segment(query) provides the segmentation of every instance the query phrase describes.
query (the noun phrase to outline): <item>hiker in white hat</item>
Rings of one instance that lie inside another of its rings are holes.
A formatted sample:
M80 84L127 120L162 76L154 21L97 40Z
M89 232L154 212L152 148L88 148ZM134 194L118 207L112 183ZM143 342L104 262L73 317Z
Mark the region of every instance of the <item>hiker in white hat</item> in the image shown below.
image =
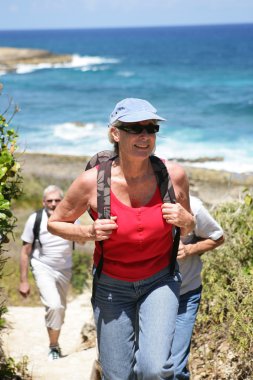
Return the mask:
M189 204L188 180L184 171L178 164L161 160L152 156L155 149L156 135L159 130L158 122L165 120L148 101L134 98L127 98L118 103L111 114L109 121L109 137L117 153L110 163L110 181L106 176L106 170L101 170L104 164L99 164L83 173L73 182L64 199L49 220L48 228L51 232L67 239L83 242L91 240L95 241L94 262L94 274L92 302L97 331L99 358L102 368L102 378L106 380L173 379L174 371L170 355L178 307L178 301L181 279L177 266L172 259L174 227L180 227L183 235L189 233L194 227L195 223ZM164 201L157 178L163 173L159 171L162 166L169 174L175 193L175 204ZM89 208L95 221L88 225L73 225L74 221ZM102 214L99 204L103 192L104 203Z

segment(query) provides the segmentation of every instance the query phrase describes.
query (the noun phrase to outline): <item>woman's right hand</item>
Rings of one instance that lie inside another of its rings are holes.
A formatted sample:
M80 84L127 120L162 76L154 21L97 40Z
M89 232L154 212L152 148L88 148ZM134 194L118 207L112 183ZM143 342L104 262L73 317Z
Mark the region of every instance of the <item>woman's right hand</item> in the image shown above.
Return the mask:
M91 229L90 232L92 240L99 241L108 240L113 231L114 230L118 229L118 225L116 223L117 216L114 216L110 218L112 219L98 219L91 225Z

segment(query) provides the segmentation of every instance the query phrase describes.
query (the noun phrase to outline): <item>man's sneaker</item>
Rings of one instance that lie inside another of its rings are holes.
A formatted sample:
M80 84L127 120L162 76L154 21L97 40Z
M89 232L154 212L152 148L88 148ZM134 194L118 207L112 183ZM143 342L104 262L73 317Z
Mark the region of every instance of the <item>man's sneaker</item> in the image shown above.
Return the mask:
M55 347L50 347L50 350L48 356L48 360L53 361L51 360L55 360L61 358L61 351L59 347L57 346Z

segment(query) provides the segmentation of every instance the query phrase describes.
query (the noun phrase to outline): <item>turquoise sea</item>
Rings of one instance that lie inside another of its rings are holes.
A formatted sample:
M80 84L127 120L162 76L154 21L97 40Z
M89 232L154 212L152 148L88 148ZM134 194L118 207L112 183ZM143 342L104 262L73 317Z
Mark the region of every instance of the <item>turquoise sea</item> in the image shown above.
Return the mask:
M116 102L126 97L136 97L148 99L167 120L162 126L157 137L157 154L163 157L193 159L200 157L223 157L222 161L208 161L194 165L237 172L253 172L253 24L241 25L112 29L25 31L0 31L0 46L46 49L58 54L71 54L73 58L71 64L47 65L42 63L38 65L19 65L16 72L10 73L0 72L0 80L4 85L5 93L9 93L22 110L12 120L12 125L18 130L20 150L76 155L88 155L110 147L107 138L107 129L108 117ZM6 100L4 94L0 98L0 108L3 109Z

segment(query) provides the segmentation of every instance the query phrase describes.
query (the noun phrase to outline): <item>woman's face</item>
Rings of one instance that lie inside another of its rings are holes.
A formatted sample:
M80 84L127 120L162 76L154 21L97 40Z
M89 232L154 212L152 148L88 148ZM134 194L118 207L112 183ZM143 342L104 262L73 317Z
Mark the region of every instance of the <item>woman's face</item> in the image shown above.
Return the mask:
M156 133L147 133L155 131L155 124L153 120L147 120L134 123L125 123L121 126L115 129L114 133L114 137L115 141L119 143L119 152L125 155L143 158L150 156L153 152L155 147L156 137ZM131 129L135 129L140 130L140 126L144 128L138 133L130 133ZM127 130L121 129L125 127L127 128ZM146 125L147 129L144 129Z

